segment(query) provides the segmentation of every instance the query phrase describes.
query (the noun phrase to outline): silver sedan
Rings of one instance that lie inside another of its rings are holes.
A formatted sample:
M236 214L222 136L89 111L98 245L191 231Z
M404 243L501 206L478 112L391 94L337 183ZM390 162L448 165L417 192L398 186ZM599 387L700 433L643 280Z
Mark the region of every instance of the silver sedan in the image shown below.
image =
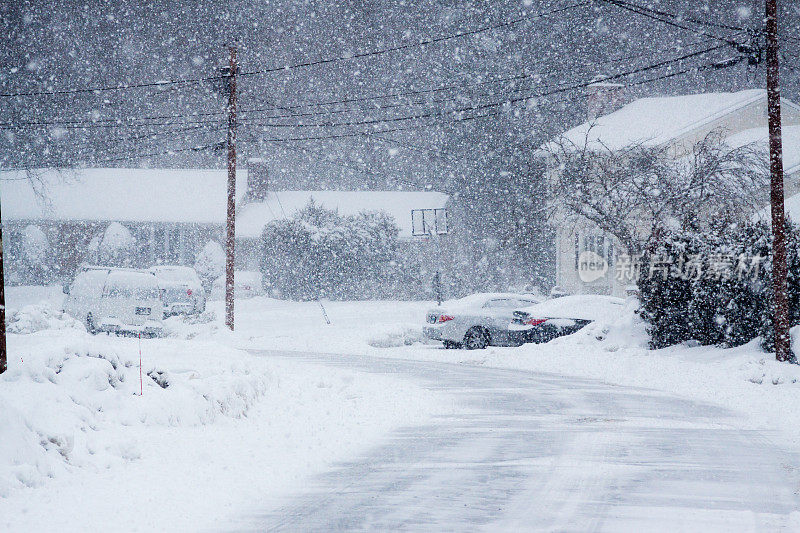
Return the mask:
M424 335L430 339L442 341L446 348L483 349L490 345L499 346L518 346L524 342L524 338L510 328L514 310L539 303L542 299L532 295L509 293L478 293L456 300L445 302L439 307L429 310L426 315L426 325L423 330Z

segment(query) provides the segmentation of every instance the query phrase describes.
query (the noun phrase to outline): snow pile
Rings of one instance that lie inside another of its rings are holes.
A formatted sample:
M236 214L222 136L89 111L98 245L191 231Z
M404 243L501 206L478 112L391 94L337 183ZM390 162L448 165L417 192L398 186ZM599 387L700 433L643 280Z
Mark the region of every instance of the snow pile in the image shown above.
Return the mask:
M11 311L6 320L6 331L9 333L24 334L28 334L43 330L52 329L65 329L72 328L81 330L85 329L84 325L80 322L62 311L54 309L50 304L35 304L33 305L28 305L19 310Z
M116 464L139 459L141 455L138 439L127 433L126 428L146 426L195 426L213 423L220 417L240 418L246 415L253 404L267 389L270 374L243 352L218 346L181 346L180 352L157 342L146 341L141 344L146 357L140 372L136 340L90 336L81 330L42 330L32 335L10 335L9 340L9 370L0 377L0 494L3 498L16 488L37 486L47 479L76 468L106 469ZM176 353L191 354L191 359L170 354Z
M431 344L437 341L431 341L423 336L422 327L406 326L400 326L395 330L378 334L369 339L366 343L375 348L386 348L404 346L410 346L416 344Z

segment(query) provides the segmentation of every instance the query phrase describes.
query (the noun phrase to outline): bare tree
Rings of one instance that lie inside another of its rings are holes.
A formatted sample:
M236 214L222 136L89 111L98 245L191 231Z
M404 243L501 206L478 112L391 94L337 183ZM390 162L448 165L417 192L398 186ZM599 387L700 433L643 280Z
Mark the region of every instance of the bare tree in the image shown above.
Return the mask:
M547 153L551 166L549 186L554 209L562 217L584 219L611 235L631 254L643 252L648 243L667 227L699 230L712 224L735 223L765 203L764 187L768 181L768 161L757 145L734 147L726 146L722 132L713 131L683 151L677 151L675 146L663 145L653 146L643 142L612 150L600 143L588 141L588 133L581 146L563 138L548 144Z

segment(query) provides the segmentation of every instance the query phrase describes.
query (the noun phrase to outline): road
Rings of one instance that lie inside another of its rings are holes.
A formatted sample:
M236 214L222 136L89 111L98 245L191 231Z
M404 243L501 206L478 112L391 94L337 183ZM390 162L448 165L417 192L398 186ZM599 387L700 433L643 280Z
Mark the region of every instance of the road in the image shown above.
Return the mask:
M405 427L388 436L382 445L314 480L305 491L280 502L267 502L245 519L243 530L264 531L400 530L453 531L768 531L797 528L799 508L797 458L778 448L772 435L742 429L737 414L715 406L693 402L649 390L622 387L554 375L449 364L348 356L292 355L262 352L265 357L288 357L409 379L454 398L455 410L423 427Z

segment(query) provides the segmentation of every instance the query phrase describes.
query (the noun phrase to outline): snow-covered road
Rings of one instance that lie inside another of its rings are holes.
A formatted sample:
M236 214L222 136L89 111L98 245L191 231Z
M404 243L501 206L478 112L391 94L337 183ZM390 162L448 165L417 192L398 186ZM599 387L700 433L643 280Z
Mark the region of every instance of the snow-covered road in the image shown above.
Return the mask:
M364 356L341 356L261 352L266 357L292 358L412 379L427 388L453 396L457 408L428 426L403 428L389 436L385 443L315 479L305 491L279 501L265 501L231 529L254 530L326 531L339 529L406 530L689 531L769 531L798 528L798 459L776 445L776 436L741 429L740 418L733 412L656 392L552 375L429 362L390 360Z

